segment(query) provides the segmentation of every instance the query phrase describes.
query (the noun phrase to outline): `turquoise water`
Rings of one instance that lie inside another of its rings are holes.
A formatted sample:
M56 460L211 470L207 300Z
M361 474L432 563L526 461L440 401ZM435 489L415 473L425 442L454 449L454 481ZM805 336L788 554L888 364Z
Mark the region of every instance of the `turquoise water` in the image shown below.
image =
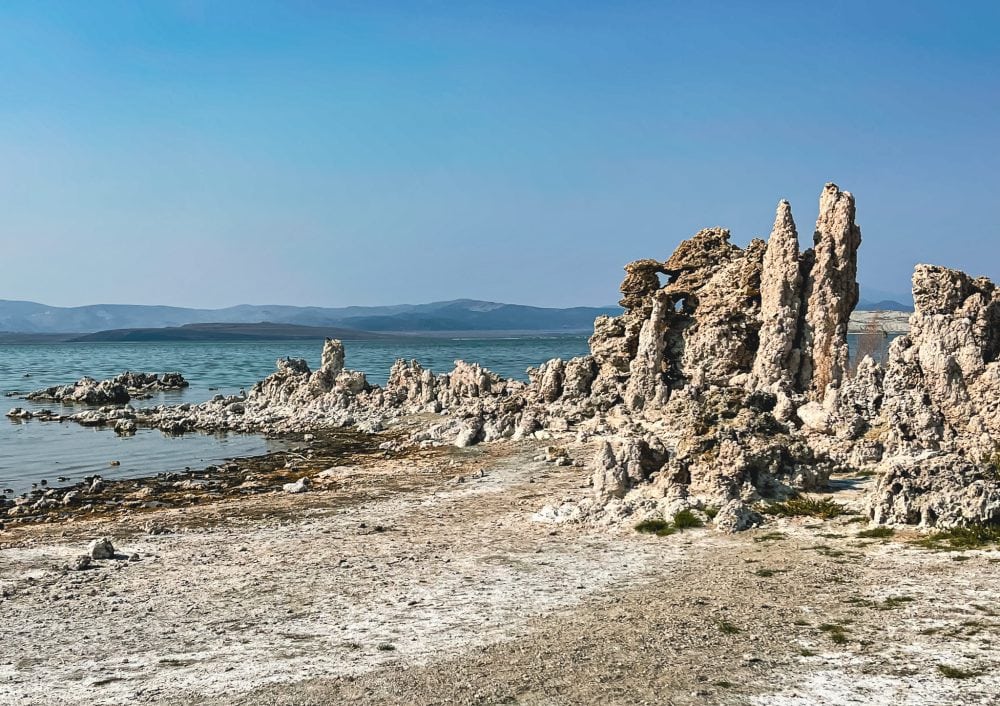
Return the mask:
M126 370L149 372L179 371L192 383L188 389L134 402L139 406L205 401L215 394L235 394L273 372L276 358L287 356L305 358L315 370L323 347L320 341L297 342L12 344L0 344L0 392L25 392L71 382L85 375L104 380ZM265 453L275 445L256 435L216 435L192 434L174 438L155 430L141 430L133 437L120 438L108 429L89 429L70 423L17 422L0 417L0 489L11 488L20 493L44 477L51 483L60 475L74 480L97 472L108 478L133 477L200 467L232 457ZM588 352L584 335L531 338L346 342L347 367L364 371L371 383L384 384L391 365L397 358L416 359L437 373L450 371L456 359L478 362L506 377L526 379L525 369L557 356L566 359ZM33 409L49 408L67 412L79 409L27 402L12 396L3 410L17 406ZM113 459L122 463L117 468L108 466Z
M86 375L102 380L127 370L147 372L179 371L192 383L188 389L134 402L138 406L204 401L215 394L234 394L273 372L276 358L288 356L306 359L312 368L318 367L322 346L320 341L297 342L8 344L0 345L0 391L25 393L54 385L72 382ZM214 435L194 434L172 437L155 430L140 430L134 437L120 438L108 429L89 429L70 423L22 421L0 420L0 489L13 488L18 494L43 477L53 484L58 475L76 479L98 472L107 478L134 477L207 465L230 457L266 453L271 443L256 435ZM436 372L448 372L457 358L483 364L503 376L526 379L525 369L554 357L568 358L588 352L585 336L559 336L538 338L346 342L346 366L366 372L371 383L384 384L391 365L397 358L416 359ZM17 406L36 410L46 408L68 412L78 408L32 403L11 396L2 412ZM108 466L113 459L122 463L117 468Z

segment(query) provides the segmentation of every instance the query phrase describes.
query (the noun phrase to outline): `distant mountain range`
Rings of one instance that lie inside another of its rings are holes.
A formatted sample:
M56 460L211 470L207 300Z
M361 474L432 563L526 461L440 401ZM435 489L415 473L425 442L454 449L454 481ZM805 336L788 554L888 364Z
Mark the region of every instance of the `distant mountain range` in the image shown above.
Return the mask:
M189 324L178 327L115 329L64 338L74 342L144 342L167 341L264 341L313 340L328 337L347 341L393 339L401 336L333 327L317 327L263 322L254 324L207 323L203 324Z
M616 315L622 311L619 307L578 307L565 309L536 307L471 300L457 300L418 305L331 308L270 305L243 305L220 309L196 309L162 306L130 305L94 305L64 308L29 302L0 300L0 331L24 334L87 334L106 331L187 327L192 324L288 324L296 326L345 329L373 332L402 333L519 331L524 332L580 332L592 330L594 318L602 314Z
M0 300L0 340L12 341L51 340L275 340L281 338L320 338L325 335L351 340L377 338L376 334L432 334L565 333L591 332L597 315L618 315L622 310L617 306L597 307L548 308L462 299L429 304L333 308L272 305L242 305L220 309L199 309L163 306L131 305L94 305L75 307L55 307L32 302ZM862 299L857 310L912 311L912 305L892 299L874 301Z

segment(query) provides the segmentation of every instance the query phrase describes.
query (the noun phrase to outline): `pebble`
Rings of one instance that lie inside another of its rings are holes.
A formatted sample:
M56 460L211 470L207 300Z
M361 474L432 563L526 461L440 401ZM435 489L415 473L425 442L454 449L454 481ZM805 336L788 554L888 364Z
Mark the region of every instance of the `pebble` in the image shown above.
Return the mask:
M285 483L282 487L285 492L292 493L302 493L308 490L310 483L308 477L302 477L292 483Z

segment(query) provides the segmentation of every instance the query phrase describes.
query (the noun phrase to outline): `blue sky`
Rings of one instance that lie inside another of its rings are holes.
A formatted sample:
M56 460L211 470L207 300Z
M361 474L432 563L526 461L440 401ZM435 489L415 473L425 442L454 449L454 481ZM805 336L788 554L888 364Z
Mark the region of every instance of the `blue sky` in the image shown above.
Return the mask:
M856 194L863 235L859 280L868 288L906 292L915 262L934 262L1000 278L1000 234L992 212L1000 185L1000 3L856 2L281 2L8 2L0 3L0 297L67 305L103 302L222 306L244 302L331 305L419 302L464 297L553 306L606 304L616 300L624 262L642 257L666 258L679 241L704 226L729 226L737 244L768 233L778 199L789 198L804 245L810 243L820 189L830 179Z

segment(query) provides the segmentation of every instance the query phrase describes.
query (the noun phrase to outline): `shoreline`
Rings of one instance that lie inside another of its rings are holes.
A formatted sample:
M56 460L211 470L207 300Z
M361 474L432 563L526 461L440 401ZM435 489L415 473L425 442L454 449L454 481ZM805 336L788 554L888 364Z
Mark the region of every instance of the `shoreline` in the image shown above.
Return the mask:
M290 433L270 438L289 447L254 456L231 458L220 464L210 464L204 468L108 480L95 473L73 484L39 488L29 492L30 502L24 505L5 505L0 508L0 549L11 545L4 541L14 528L31 525L70 522L89 517L109 517L124 513L141 513L160 509L189 508L220 500L245 497L281 491L284 484L295 482L310 468L324 464L328 467L349 458L361 461L371 456L386 457L386 452L377 446L394 435L376 436L359 432L327 429L306 433Z
M482 702L569 704L612 698L624 703L667 699L676 704L805 704L902 697L912 704L977 704L1000 687L1000 659L990 645L1000 632L993 606L1000 598L1000 551L941 552L915 547L910 533L873 541L858 538L854 519L779 518L736 536L696 527L665 538L639 534L630 527L536 522L531 518L550 497L577 498L591 492L577 467L540 461L545 442L528 440L468 448L441 447L399 458L377 453L347 455L329 482L299 494L277 492L221 497L189 506L131 511L16 527L17 545L3 548L2 600L5 638L0 645L0 680L30 704L270 704ZM61 568L97 536L110 536L124 558L97 561L86 571ZM838 477L827 495L854 510L871 477ZM571 459L586 458L595 445L562 438ZM941 664L977 675L960 681L940 673ZM305 472L317 476L327 459L317 453Z

